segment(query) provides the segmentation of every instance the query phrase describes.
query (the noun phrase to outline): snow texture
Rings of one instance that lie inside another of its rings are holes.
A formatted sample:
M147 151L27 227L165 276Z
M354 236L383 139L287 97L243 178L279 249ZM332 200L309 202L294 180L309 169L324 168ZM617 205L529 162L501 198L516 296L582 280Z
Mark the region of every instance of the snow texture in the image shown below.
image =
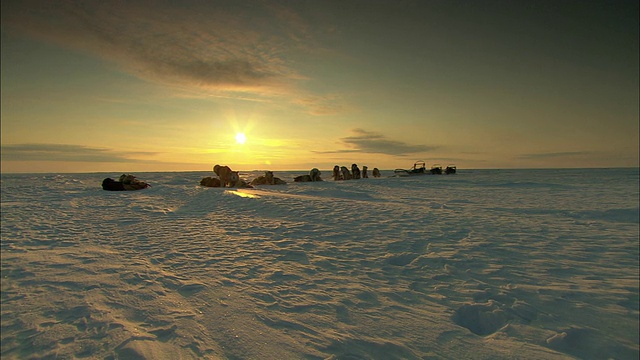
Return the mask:
M1 181L1 359L52 358L143 359L567 359L638 359L639 258L639 169L521 170L461 170L455 175L430 175L396 178L388 170L375 179L294 183L292 178L305 172L275 172L289 184L248 189L209 188L198 185L207 172L134 173L153 187L139 191L109 192L101 190L101 180L118 174L3 174ZM249 181L263 172L240 173Z

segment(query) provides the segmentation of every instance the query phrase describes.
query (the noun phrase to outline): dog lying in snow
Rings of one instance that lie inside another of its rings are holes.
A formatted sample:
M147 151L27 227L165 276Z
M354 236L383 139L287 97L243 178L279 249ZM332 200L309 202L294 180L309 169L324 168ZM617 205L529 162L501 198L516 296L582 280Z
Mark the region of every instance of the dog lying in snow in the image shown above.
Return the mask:
M381 176L380 172L378 168L374 168L372 172L373 177L375 178L379 178Z
M305 175L301 175L296 177L294 177L294 182L310 182L312 181L310 175L306 174Z
M279 185L286 184L286 182L274 176L272 171L265 171L265 175L264 176L260 176L252 180L250 184L253 185Z
M312 168L314 169L311 169L309 174L311 179L311 181L322 181L321 176L320 178L321 172L316 168Z
M208 187L220 187L221 185L221 183L219 179L218 178L210 177L206 177L201 180L200 185Z
M229 173L228 180L228 187L237 187L252 188L252 186L248 184L243 180L239 178L238 172L233 172L233 171ZM200 180L200 185L207 187L222 187L222 182L220 179L213 177L206 177Z
M313 168L308 175L303 175L295 177L294 180L296 182L305 182L324 181L320 178L321 173L317 168Z

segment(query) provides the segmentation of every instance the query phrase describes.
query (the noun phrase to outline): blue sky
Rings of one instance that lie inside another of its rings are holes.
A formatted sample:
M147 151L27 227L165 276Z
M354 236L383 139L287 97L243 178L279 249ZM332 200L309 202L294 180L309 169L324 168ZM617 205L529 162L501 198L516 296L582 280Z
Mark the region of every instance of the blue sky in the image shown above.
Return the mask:
M356 164L387 169L410 167L416 160L468 168L638 167L639 102L638 1L307 1L139 1L117 2L91 1L2 1L2 172L168 171L209 170L215 164L226 164L235 169L298 170ZM234 141L239 132L247 136L244 145Z

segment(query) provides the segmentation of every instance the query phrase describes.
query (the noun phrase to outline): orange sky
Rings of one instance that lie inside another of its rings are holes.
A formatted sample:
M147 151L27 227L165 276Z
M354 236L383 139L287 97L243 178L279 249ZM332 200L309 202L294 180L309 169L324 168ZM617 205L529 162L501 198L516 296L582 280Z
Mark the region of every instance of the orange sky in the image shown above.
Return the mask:
M186 1L173 3L145 1L122 2L28 1L2 1L2 172L114 172L210 170L213 164L226 164L235 169L303 170L355 163L383 169L408 168L417 160L474 168L637 167L639 122L638 3L634 1L539 1L527 3L507 1L298 1ZM245 144L236 143L237 132L247 135Z

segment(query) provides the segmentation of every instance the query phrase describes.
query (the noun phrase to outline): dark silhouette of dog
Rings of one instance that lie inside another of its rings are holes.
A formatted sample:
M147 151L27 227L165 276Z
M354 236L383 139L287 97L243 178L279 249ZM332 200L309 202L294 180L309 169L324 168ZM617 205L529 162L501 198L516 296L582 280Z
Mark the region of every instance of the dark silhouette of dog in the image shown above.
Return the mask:
M344 166L342 166L340 167L341 175L341 179L344 180L348 180L352 179L352 174L350 173L348 168Z
M303 175L302 175L294 177L294 182L311 182L311 176L307 174Z
M361 174L360 170L357 165L358 164L352 164L351 167L352 178L355 179L359 179L361 178Z
M313 168L308 175L301 175L294 178L294 182L307 182L324 181L320 178L321 173L317 168Z
M341 176L341 174L340 167L337 165L335 165L333 169L333 173L332 176L334 180L334 181L339 180L340 180Z
M220 187L221 185L221 183L219 179L214 177L205 177L200 181L200 185L202 186L209 187Z
M272 171L265 171L265 175L257 177L250 182L250 185L282 185L287 183L283 180L274 176Z
M320 178L321 172L316 168L312 168L314 169L311 169L309 174L311 179L311 181L322 181L321 176Z
M228 183L229 187L246 188L252 188L254 187L249 184L247 184L245 180L241 179L239 176L239 172L237 171L231 171L228 176Z
M374 168L372 172L373 177L375 178L379 178L381 176L380 172L378 168Z
M219 177L221 185L221 187L228 187L226 186L230 184L231 179L230 178L232 172L231 167L218 165L216 164L213 168L214 173Z

